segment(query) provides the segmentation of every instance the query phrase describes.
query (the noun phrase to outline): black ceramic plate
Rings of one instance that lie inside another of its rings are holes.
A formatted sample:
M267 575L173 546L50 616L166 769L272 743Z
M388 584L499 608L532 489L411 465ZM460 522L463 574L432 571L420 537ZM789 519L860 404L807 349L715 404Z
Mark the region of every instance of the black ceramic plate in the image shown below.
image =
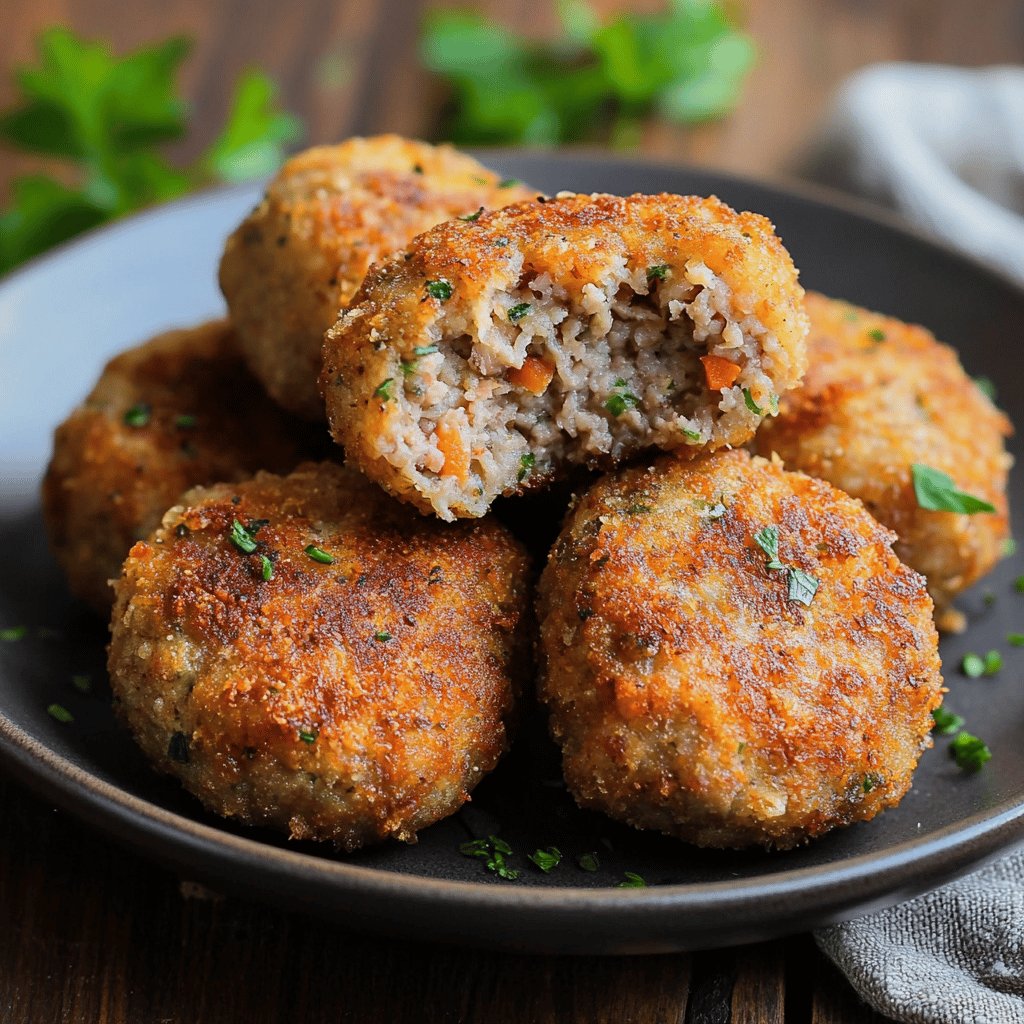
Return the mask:
M390 845L346 857L259 831L238 829L206 814L172 782L154 776L109 712L103 668L104 626L71 604L45 547L36 494L54 426L86 392L107 356L165 327L195 323L221 310L214 274L222 240L259 194L249 187L200 195L100 231L18 272L0 284L0 377L3 408L0 627L29 626L24 639L0 643L0 750L9 770L48 797L124 841L194 877L330 917L351 927L534 951L601 952L660 951L735 943L836 921L932 888L1024 839L1023 651L1006 647L1007 631L1024 631L1024 598L1013 591L1024 557L1010 558L960 603L971 624L965 635L942 642L952 706L988 741L995 755L983 772L967 777L950 761L944 740L924 756L911 792L897 809L787 854L705 852L579 811L558 783L558 760L539 720L529 722L514 751L459 815L424 832L417 846ZM717 193L732 205L765 213L775 221L808 286L927 325L958 348L969 371L994 378L1010 416L1024 424L1017 338L1024 324L1024 294L988 271L846 203L698 171L600 158L491 154L492 164L543 189ZM497 831L514 847L523 876L515 883L498 880L457 852L466 837ZM956 672L964 651L1002 648L1007 663L997 678L969 681ZM552 843L568 855L559 870L545 876L524 861L526 852ZM614 888L625 871L638 872L650 883L646 890ZM62 726L45 711L56 700L71 709L75 723ZM70 677L89 672L96 683L92 696L75 692ZM594 850L601 869L584 873L572 860ZM1024 506L1016 479L1013 506Z

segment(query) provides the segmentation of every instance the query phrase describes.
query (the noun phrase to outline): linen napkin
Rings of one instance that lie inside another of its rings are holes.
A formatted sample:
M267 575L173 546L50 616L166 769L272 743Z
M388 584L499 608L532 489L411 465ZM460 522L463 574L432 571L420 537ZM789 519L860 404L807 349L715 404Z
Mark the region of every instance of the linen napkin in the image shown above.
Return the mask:
M804 175L887 204L937 238L1024 282L1024 68L1002 67L980 70L890 63L862 70L843 85L801 169ZM1021 1024L1024 1020L1024 852L1017 852L953 884L898 906L816 932L815 939L866 1002L880 1012L904 1024Z

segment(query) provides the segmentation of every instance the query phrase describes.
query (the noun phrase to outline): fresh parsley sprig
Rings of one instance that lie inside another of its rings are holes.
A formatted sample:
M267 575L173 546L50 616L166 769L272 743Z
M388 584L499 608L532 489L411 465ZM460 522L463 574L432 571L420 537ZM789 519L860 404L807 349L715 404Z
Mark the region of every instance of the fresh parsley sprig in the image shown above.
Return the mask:
M59 178L37 173L14 181L8 205L0 213L0 273L88 229L142 207L179 196L199 186L220 181L236 182L268 174L280 164L286 147L300 136L300 121L277 108L274 83L258 72L248 71L237 82L225 125L213 144L193 162L182 167L169 162L161 148L187 135L189 108L178 92L178 73L191 48L191 41L179 36L119 57L104 43L87 40L60 26L44 31L37 40L37 63L19 68L14 77L18 98L14 107L0 114L0 144L70 166Z

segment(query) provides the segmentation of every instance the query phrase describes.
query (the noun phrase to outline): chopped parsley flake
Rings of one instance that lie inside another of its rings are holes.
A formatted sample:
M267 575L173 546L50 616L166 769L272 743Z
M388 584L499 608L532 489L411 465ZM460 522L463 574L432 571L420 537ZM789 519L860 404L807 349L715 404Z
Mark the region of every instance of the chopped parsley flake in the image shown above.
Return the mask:
M387 378L378 385L374 392L374 396L386 401L393 400L392 387L394 383L394 378Z
M515 305L508 309L507 316L510 323L517 323L522 319L529 314L532 308L532 303L524 302Z
M797 568L790 568L787 573L788 599L809 606L819 587L819 581L813 576Z
M446 301L451 298L453 291L452 285L446 279L430 280L426 284L426 292L433 298L439 301Z
M417 346L413 349L414 356L421 357L435 353L439 351L437 344L429 344L431 345Z
M314 561L323 564L329 565L334 563L334 557L328 552L314 544L310 544L304 550L305 554Z
M1014 538L1010 537L1004 540L1001 549L1001 555L1005 558L1011 557L1017 553L1017 542Z
M558 866L562 858L562 852L556 847L552 846L547 848L539 848L529 855L529 860L537 866L543 873L548 873Z
M997 395L997 391L993 381L989 378L984 376L974 378L975 384L981 392L993 402L995 402Z
M627 409L636 407L639 403L638 397L626 390L627 384L623 378L618 378L615 383L616 392L611 395L605 402L605 408L616 418L622 415Z
M869 793L883 781L882 777L874 773L867 773L864 777L862 783L862 789L865 794Z
M506 858L512 855L511 847L505 842L496 836L492 835L484 839L477 839L469 841L460 845L459 850L464 856L476 858L482 860L486 869L491 872L506 880L513 881L519 877L519 871L509 867Z
M702 507L698 510L698 517L702 519L715 520L720 519L727 512L727 507L721 499L715 503L704 503Z
M1024 647L1024 633L1012 632L1007 635L1007 641L1011 646L1018 647Z
M311 730L299 729L298 736L301 741L307 744L313 744L316 740L319 734L315 731Z
M404 377L412 376L416 372L417 360L406 361L402 360L399 365Z
M1018 593L1024 593L1024 575L1016 577L1014 585L1015 589Z
M47 708L47 713L54 719L62 724L69 724L74 721L74 717L63 705L56 703L52 703Z
M517 475L517 481L522 482L529 474L536 464L536 456L532 453L526 453L520 457L520 468Z
M872 328L867 332L867 336L873 341L877 343L883 342L886 338L885 332L879 328Z
M767 557L766 568L770 570L781 570L786 567L778 560L778 528L772 525L764 527L754 535L754 540Z
M71 678L71 684L79 693L86 694L90 693L92 689L92 677L87 674L74 674Z
M702 435L700 431L686 428L682 428L682 431L688 442L693 443L698 443L702 440Z
M996 650L990 650L983 657L973 652L966 653L962 660L961 669L963 673L970 678L990 677L996 675L1002 667L1003 661L1000 652Z
M626 871L624 880L617 884L616 888L646 888L647 884L643 877L633 872Z
M520 183L520 180L515 178L506 178L499 182L497 187L500 189L505 189L510 188Z
M583 871L594 872L599 871L600 863L596 852L591 852L578 856L577 861L578 865Z
M960 716L948 710L944 706L940 706L932 711L932 716L934 720L933 730L940 735L950 735L958 731L964 725L964 719Z
M274 576L274 569L273 564L270 558L264 554L260 554L261 575L263 580L268 581L272 580Z
M484 206L480 206L476 212L461 216L457 219L467 222L473 222L477 221L484 210Z
M0 642L10 643L18 641L22 639L27 635L28 629L25 625L10 627L0 630Z
M769 411L772 416L777 416L779 412L779 397L775 394L771 394L769 401Z
M125 424L131 427L138 428L144 427L150 423L152 411L150 405L146 403L138 403L127 410L124 415L123 420Z
M996 508L989 502L959 490L950 476L941 471L916 462L912 467L912 476L917 504L923 509L933 511L942 511L969 515L981 512L992 513Z
M992 758L991 752L985 743L977 737L965 731L960 731L950 743L950 756L954 758L958 766L965 771L977 771Z
M378 631L374 633L374 639L379 642L387 642L392 639L392 635L386 631Z
M670 268L667 264L648 266L646 274L648 282L655 280L665 280Z
M248 530L239 520L235 519L233 522L229 537L232 543L237 548L245 554L250 554L256 551L258 545L253 536L256 531L251 526Z
M747 409L756 415L763 415L764 411L755 401L749 388L743 388L743 392L744 402Z
M182 414L177 416L174 421L175 426L179 429L191 429L195 427L197 423L197 416L193 414Z

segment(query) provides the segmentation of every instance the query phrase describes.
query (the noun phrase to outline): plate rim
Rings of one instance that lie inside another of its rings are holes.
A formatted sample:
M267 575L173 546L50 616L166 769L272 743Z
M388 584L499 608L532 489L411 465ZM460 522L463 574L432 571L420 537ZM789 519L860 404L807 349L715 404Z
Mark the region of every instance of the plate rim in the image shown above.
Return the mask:
M737 915L755 899L789 900L790 918L815 916L818 923L844 919L843 908L891 905L964 874L1024 842L1024 795L1008 798L936 832L834 863L789 869L727 881L673 883L642 889L601 889L570 885L557 887L513 886L487 881L443 879L348 863L335 858L282 848L186 817L104 780L37 740L0 709L0 761L17 779L80 818L161 859L197 866L202 873L217 876L239 866L303 886L328 884L336 896L389 898L391 913L402 904L441 901L478 914L491 911L556 912L650 916L684 912L708 917L730 911ZM487 149L474 152L495 165L508 160L662 170L671 175L691 174L835 209L911 239L965 265L1011 292L1024 304L1024 289L1007 274L934 239L896 215L869 202L821 186L761 179L681 163L582 150L555 152L527 149ZM110 237L140 224L235 195L259 194L262 181L211 187L94 229L32 259L0 279L0 296L25 276L42 272L101 236ZM393 931L393 921L382 913L380 920L363 922L370 929ZM839 892L826 913L814 913L829 904L822 897ZM693 948L673 939L671 948ZM626 931L635 936L641 931L635 925ZM751 928L767 930L755 920ZM732 931L741 934L743 920Z

